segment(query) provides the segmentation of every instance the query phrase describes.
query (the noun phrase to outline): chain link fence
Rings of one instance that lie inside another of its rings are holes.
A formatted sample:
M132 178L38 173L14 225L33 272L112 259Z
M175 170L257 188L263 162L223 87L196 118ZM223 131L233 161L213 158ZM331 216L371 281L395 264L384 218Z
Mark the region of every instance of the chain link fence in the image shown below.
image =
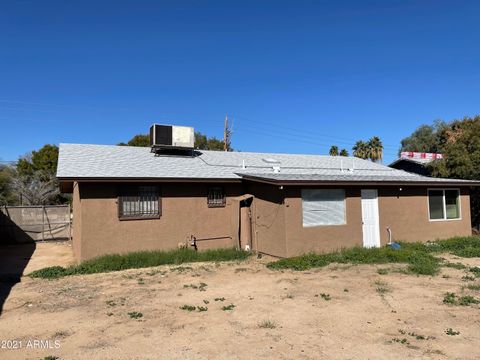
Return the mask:
M6 206L0 207L0 244L13 243L22 243L35 241L62 240L71 239L71 216L70 205L47 205L45 206Z

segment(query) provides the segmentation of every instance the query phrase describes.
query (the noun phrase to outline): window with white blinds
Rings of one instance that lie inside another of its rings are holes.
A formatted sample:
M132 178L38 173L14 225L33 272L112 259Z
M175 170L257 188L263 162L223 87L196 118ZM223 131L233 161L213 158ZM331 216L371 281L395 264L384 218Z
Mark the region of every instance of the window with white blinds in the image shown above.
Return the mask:
M341 225L346 223L345 212L345 191L342 189L302 189L301 193L302 199L303 227L308 227L328 225Z

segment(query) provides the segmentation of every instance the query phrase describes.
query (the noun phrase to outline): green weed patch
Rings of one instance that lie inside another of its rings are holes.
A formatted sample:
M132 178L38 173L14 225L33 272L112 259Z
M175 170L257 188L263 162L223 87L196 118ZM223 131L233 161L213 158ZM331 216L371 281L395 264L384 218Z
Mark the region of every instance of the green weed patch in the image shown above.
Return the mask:
M58 266L44 268L33 272L29 274L30 277L35 278L55 279L67 276L110 272L131 269L144 268L170 264L179 264L196 262L200 262L244 260L250 256L249 252L234 250L236 249L216 249L199 252L189 249L178 249L169 251L148 251L123 254L108 255L89 260L77 265L71 266L66 268Z
M421 275L437 275L442 265L442 260L435 256L436 253L449 252L459 256L473 256L478 249L478 256L480 256L480 237L475 237L458 237L446 240L426 243L401 243L401 248L397 250L391 249L390 247L374 248L369 249L360 247L351 248L323 254L317 254L311 253L301 256L283 259L267 264L270 269L291 269L301 271L307 270L313 268L323 267L333 263L372 264L404 263L408 265L406 271L410 273ZM447 263L445 266L460 268L460 266Z

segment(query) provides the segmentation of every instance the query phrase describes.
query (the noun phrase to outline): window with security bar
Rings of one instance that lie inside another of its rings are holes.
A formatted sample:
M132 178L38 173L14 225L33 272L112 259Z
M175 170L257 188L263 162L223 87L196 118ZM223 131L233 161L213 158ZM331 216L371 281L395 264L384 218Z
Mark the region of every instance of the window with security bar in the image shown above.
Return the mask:
M129 219L148 219L159 218L161 214L161 201L159 187L155 185L140 185L136 186L125 186L121 188L119 197L118 198L118 216L120 220Z
M210 187L208 190L208 195L207 199L208 207L225 207L226 203L226 196L223 188L221 187Z

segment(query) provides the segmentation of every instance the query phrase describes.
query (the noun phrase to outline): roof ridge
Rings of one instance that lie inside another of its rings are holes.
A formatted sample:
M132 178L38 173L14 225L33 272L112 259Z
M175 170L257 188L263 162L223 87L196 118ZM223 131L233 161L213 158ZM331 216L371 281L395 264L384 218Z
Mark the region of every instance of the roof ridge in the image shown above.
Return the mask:
M227 151L213 150L193 149L202 153L231 155L239 155L243 154L250 155L267 155L290 156L297 156L317 158L334 158L349 159L362 162L369 162L369 163L381 166L386 166L381 164L376 163L363 159L353 156L334 156L322 154L293 153L279 152L265 152L243 151ZM110 144L102 144L80 143L59 143L59 145L91 146L98 147L108 147L124 149L127 148L146 149L150 149L150 147L124 145Z

